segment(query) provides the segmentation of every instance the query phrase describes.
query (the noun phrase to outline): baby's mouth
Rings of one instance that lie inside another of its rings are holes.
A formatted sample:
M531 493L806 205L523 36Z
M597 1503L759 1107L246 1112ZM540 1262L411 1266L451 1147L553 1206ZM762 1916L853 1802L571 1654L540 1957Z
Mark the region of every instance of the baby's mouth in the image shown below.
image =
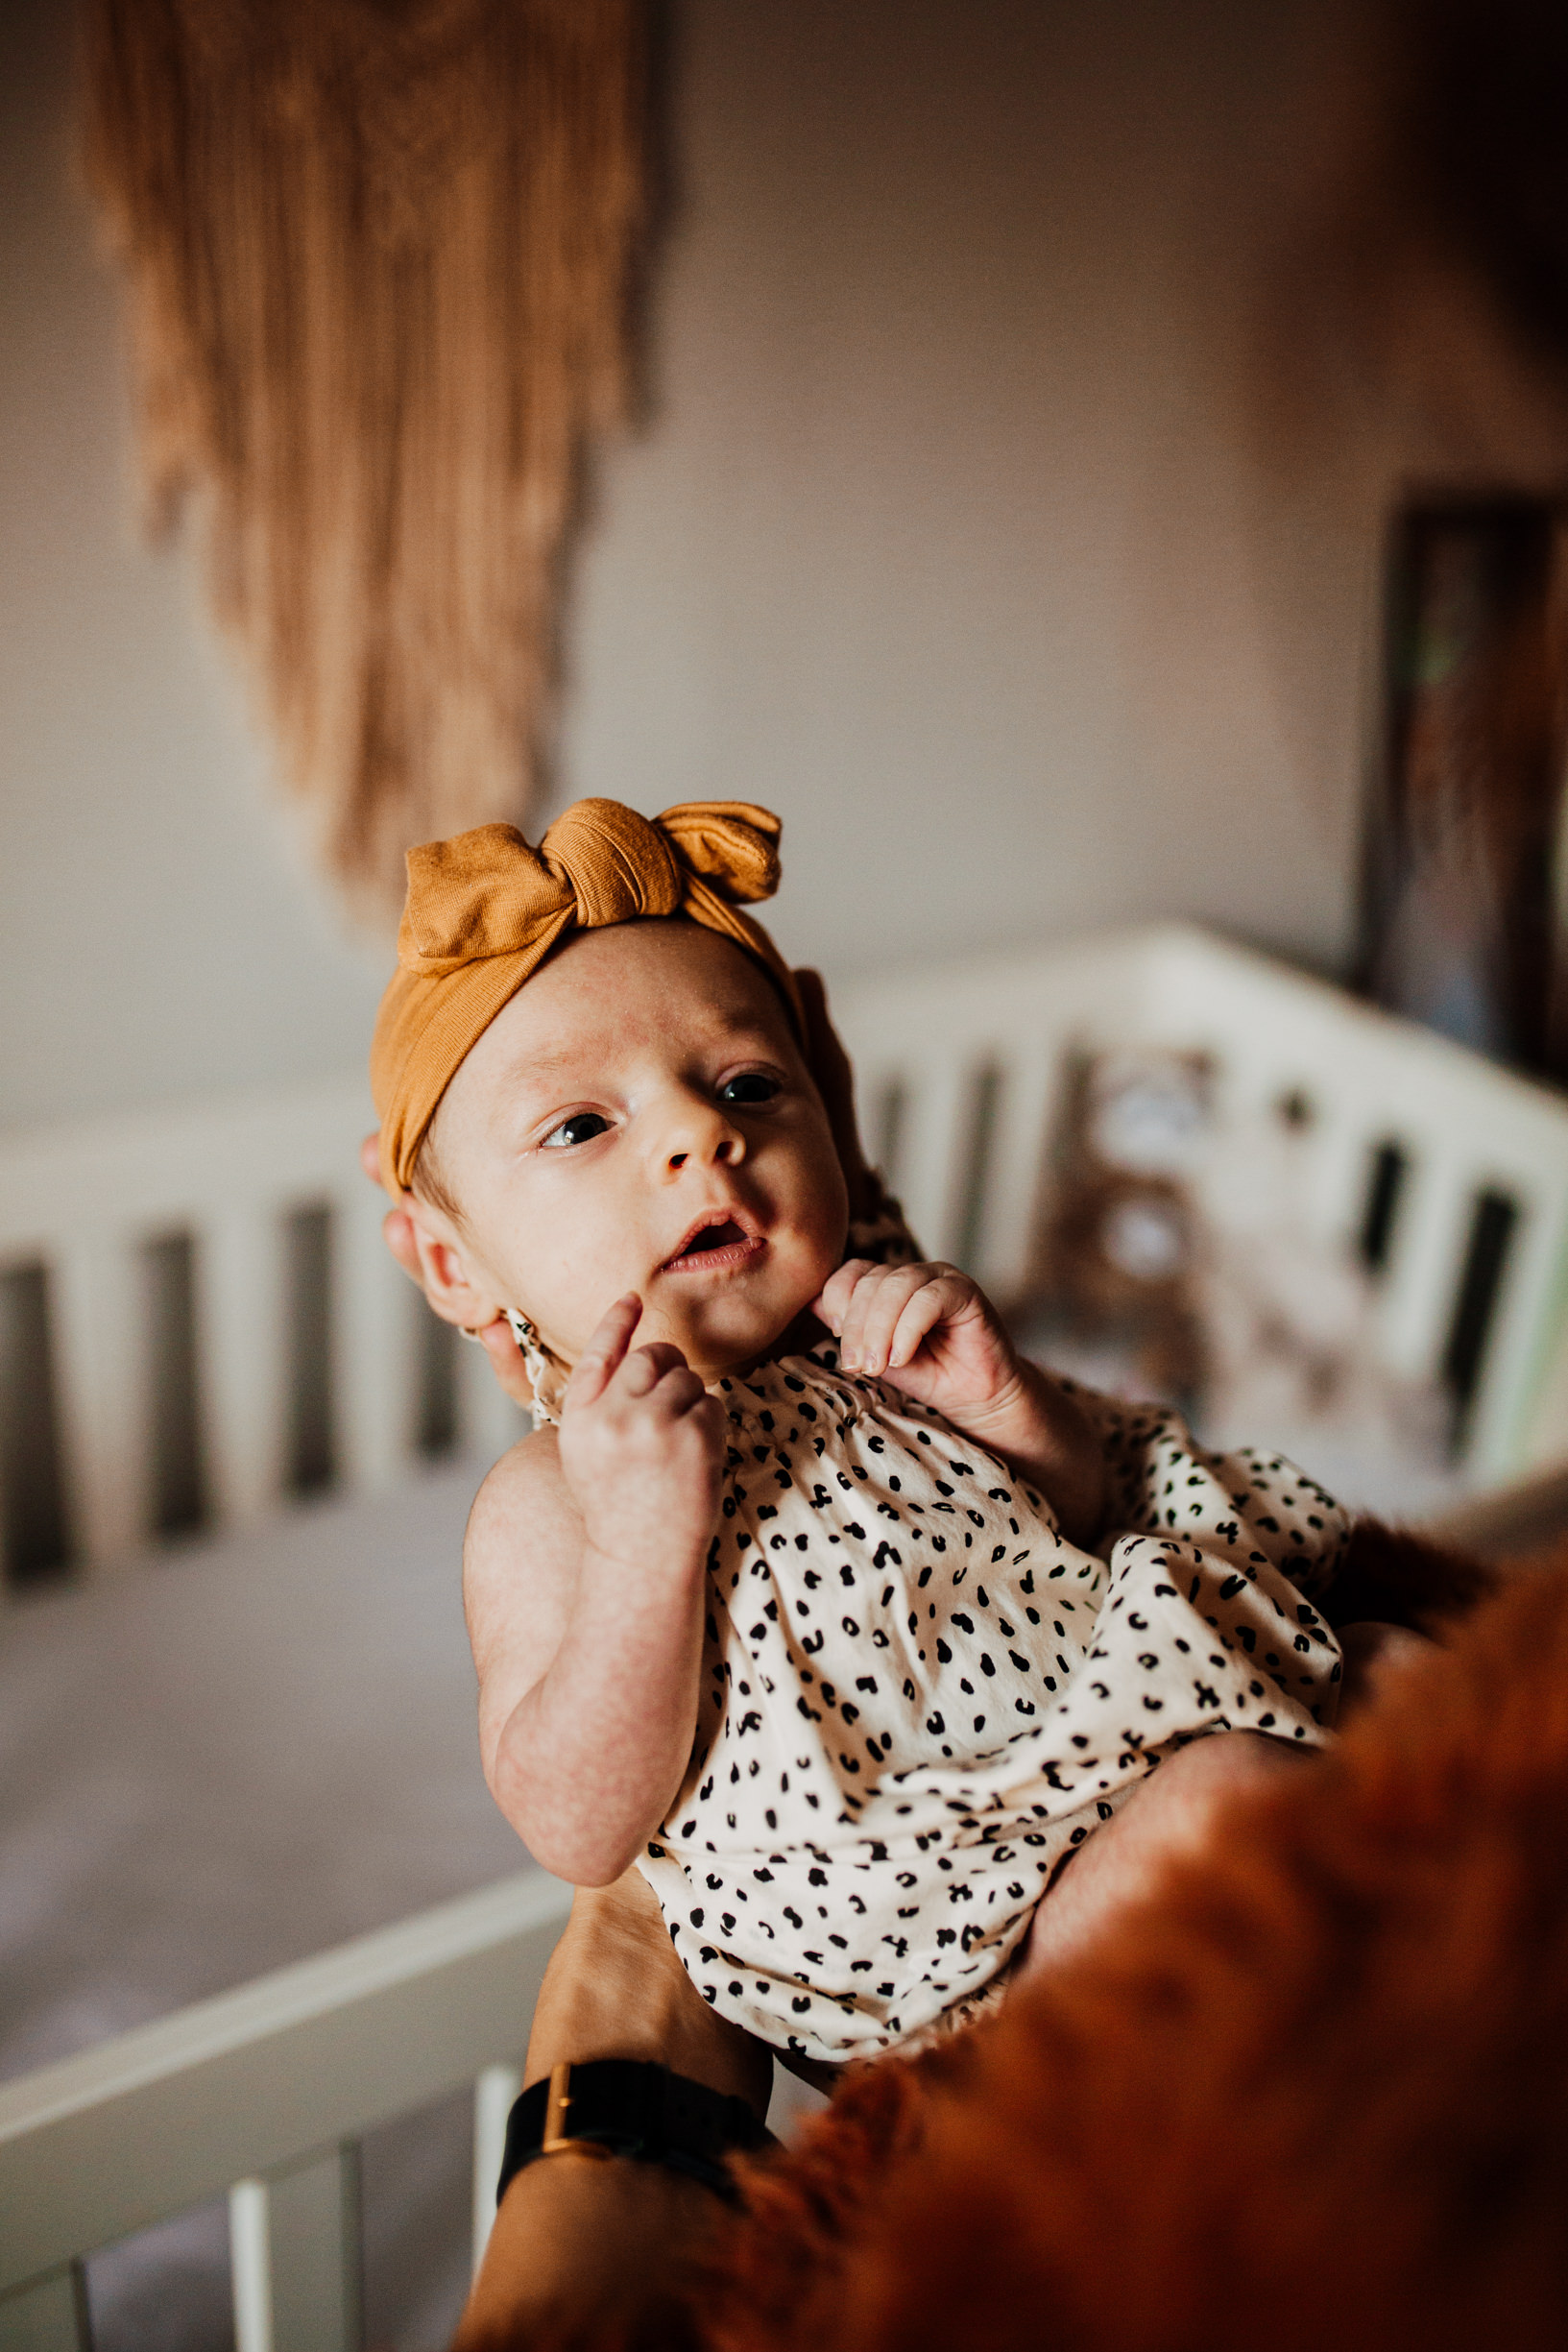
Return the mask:
M732 1215L715 1213L699 1221L688 1234L677 1251L662 1268L664 1273L717 1271L746 1263L766 1247L762 1237L751 1230Z

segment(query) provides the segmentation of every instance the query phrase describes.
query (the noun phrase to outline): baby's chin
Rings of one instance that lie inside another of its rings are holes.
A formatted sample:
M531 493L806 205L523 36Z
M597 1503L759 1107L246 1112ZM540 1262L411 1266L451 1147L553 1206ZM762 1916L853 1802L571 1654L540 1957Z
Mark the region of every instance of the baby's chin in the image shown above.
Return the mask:
M668 1339L681 1347L688 1362L709 1380L740 1370L775 1352L781 1345L796 1336L809 1321L809 1308L821 1285L816 1285L805 1298L792 1296L763 1303L732 1298L661 1302L659 1311L645 1320L655 1328L639 1330L636 1344L643 1344L646 1336Z

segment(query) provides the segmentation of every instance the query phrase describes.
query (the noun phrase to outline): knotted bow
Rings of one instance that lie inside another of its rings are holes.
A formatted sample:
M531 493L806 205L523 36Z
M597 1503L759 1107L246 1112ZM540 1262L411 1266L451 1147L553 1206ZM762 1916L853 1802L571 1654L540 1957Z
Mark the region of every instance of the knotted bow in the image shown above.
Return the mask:
M537 850L511 825L493 824L408 852L408 894L398 936L398 967L382 1002L371 1056L372 1084L380 1117L382 1179L394 1193L408 1189L421 1141L458 1065L500 1009L570 930L600 928L644 917L680 916L732 938L775 978L803 1039L806 1031L794 978L762 927L739 910L742 905L770 897L778 885L780 819L760 806L728 802L683 803L651 821L620 803L597 798L578 802L548 829Z
M511 824L492 824L407 853L408 893L398 939L398 964L427 977L438 977L481 958L528 953L572 927L598 928L636 919L680 914L691 885L705 879L725 903L749 903L771 897L779 883L779 819L760 807L737 803L685 803L651 820L617 802L595 798L578 802L548 829L536 851Z

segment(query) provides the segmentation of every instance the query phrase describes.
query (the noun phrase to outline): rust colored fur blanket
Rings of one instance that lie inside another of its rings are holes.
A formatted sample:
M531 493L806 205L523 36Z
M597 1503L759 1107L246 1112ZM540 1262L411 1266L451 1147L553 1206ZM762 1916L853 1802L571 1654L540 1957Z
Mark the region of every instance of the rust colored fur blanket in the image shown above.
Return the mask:
M712 2352L853 2352L1061 2347L1063 2352L1295 2352L1388 2347L1556 2347L1568 2340L1568 1567L1524 1575L1402 1677L1318 1766L1234 1811L1225 1840L1171 1874L1112 1945L930 2060L865 2069L790 2160L751 2173L749 2209L697 2309Z

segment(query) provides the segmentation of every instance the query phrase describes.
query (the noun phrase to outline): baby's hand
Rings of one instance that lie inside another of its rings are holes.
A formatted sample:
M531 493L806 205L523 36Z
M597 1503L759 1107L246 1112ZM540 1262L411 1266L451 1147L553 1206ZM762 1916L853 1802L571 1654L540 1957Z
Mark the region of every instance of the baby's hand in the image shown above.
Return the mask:
M898 1389L964 1426L973 1417L988 1417L1012 1400L1020 1386L1020 1361L992 1305L973 1280L952 1265L932 1262L886 1269L863 1260L850 1260L831 1277L813 1310L837 1337L844 1370L881 1376Z
M1107 1476L1098 1443L1078 1405L1049 1374L1018 1356L991 1303L974 1281L951 1265L937 1263L889 1269L854 1259L833 1273L813 1310L839 1338L844 1370L873 1374L938 1412L1042 1489L1071 1541L1089 1543L1102 1524Z
M561 1467L594 1552L641 1575L685 1571L706 1555L716 1512L725 1418L720 1401L710 1395L676 1346L659 1343L627 1352L641 1313L640 1299L631 1293L610 1309L587 1345L564 1394L559 1439Z

